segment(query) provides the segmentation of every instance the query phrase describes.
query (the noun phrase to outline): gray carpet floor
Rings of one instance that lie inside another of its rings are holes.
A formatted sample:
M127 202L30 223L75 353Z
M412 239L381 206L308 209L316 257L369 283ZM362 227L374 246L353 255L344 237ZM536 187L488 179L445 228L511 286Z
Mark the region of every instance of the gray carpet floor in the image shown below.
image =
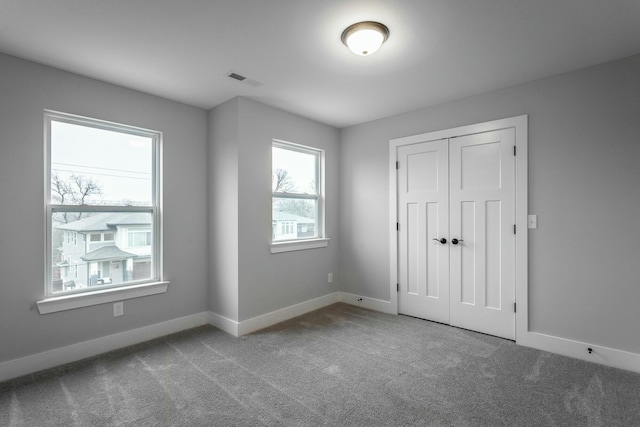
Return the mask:
M640 426L640 375L518 346L513 342L414 318L387 315L344 304L336 304L238 339L209 326L198 328L16 380L0 384L0 426L286 426L391 426L414 425L452 426Z

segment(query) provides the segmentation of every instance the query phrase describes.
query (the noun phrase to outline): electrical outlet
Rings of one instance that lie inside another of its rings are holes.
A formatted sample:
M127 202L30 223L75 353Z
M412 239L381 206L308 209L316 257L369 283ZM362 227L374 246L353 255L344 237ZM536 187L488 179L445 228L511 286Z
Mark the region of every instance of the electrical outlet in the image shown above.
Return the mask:
M115 302L113 305L113 316L115 317L122 316L124 313L123 305L123 301L119 301L121 302Z
M333 273L328 273L328 283L332 283L333 281Z

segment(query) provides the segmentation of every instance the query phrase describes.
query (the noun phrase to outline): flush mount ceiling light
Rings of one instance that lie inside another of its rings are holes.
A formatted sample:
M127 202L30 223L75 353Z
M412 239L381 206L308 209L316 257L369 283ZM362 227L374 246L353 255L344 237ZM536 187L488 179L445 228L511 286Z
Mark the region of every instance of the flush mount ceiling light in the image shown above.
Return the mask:
M342 42L354 53L361 56L367 56L376 52L387 39L389 35L389 30L385 25L378 22L370 21L363 21L351 25L344 30L341 36Z

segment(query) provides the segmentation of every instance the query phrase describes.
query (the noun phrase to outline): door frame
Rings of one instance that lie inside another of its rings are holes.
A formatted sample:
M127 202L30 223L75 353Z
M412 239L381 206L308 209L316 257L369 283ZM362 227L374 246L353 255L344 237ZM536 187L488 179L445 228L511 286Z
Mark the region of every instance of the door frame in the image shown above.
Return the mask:
M516 149L515 164L515 224L516 228L515 243L515 299L516 303L515 330L515 339L517 343L526 339L528 329L528 231L527 226L528 204L528 115L522 115L513 117L420 134L416 135L391 139L389 147L389 192L390 210L389 214L390 222L389 226L390 258L390 294L391 312L398 314L398 232L397 228L398 220L397 170L398 148L402 146L441 139L447 139L455 137L510 128L515 128L515 145Z

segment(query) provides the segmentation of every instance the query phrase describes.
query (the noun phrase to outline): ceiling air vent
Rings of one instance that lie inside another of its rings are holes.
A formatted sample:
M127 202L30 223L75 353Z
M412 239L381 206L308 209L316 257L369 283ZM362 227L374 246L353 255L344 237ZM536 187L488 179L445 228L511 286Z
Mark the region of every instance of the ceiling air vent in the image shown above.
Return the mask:
M242 75L233 71L229 71L229 72L225 74L230 78L251 86L256 87L258 87L262 85L262 83Z
M228 77L235 79L239 81L243 81L246 80L246 77L233 72L232 72L228 74Z

